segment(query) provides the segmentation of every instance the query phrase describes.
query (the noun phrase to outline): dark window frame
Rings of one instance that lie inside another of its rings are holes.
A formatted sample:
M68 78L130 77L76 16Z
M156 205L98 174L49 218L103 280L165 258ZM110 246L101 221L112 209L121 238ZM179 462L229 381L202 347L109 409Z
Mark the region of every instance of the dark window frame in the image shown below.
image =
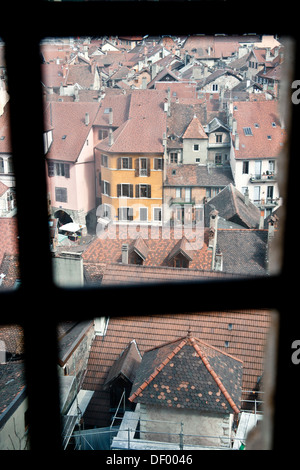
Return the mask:
M24 329L25 337L27 389L29 404L30 440L32 449L39 451L45 447L45 443L51 443L51 452L61 449L58 378L57 373L57 344L56 327L58 322L65 320L59 309L53 308L47 318L47 329L42 323L45 305L43 301L35 301L38 293L40 299L55 299L55 305L67 303L76 306L72 319L85 320L90 312L78 307L86 303L87 296L90 305L100 304L106 316L141 315L140 303L123 303L124 296L143 296L148 299L143 308L143 314L158 313L202 312L231 309L277 308L281 320L278 341L278 363L276 379L275 416L273 435L273 448L282 448L282 421L287 417L285 404L288 395L290 402L297 399L296 381L299 371L291 362L291 339L295 337L300 320L293 316L291 321L291 311L298 300L291 278L288 262L293 256L293 215L296 211L291 190L294 186L297 172L297 158L290 158L288 173L283 264L280 274L264 278L233 281L221 280L206 282L188 282L180 286L184 295L174 296L174 285L162 284L111 288L107 287L80 290L60 289L53 283L48 224L47 197L43 139L43 104L41 88L39 41L48 36L99 36L99 14L114 17L116 2L50 2L43 1L35 3L35 15L28 15L26 2L17 6L19 15L28 19L20 23L16 35L14 3L8 2L6 20L2 25L1 36L5 43L7 72L10 98L11 123L18 212L19 248L20 268L22 282L18 290L1 292L1 324L19 323ZM101 25L101 35L142 34L157 35L157 17L168 17L168 34L187 35L199 33L199 3L177 1L170 10L169 3L151 2L117 2L119 15L127 20L121 24L107 21ZM216 25L216 18L211 16L211 1L201 4L202 14L207 20L200 33L211 34L224 28L223 18L230 12L229 24L234 25L234 31L226 30L228 34L235 34L240 14L239 9L228 9L228 2L218 3L218 12L223 24ZM34 221L39 227L39 237L34 237L28 227L28 199L24 196L28 191L28 179L23 177L28 173L28 159L24 157L24 144L30 135L31 180L35 181ZM256 31L266 32L270 25L279 35L283 28L280 16L275 12L267 26L262 15L256 19ZM294 105L290 146L290 156L297 155L297 134L299 111ZM31 54L19 54L17 61L15 53L19 38L26 38L26 46ZM31 98L30 106L26 107L26 116L20 127L20 116L24 114L24 89L30 90ZM297 433L289 433L289 448L297 448L298 441ZM252 17L243 19L243 31L251 31ZM147 19L146 25L137 29L136 15ZM286 33L297 38L299 34L289 22ZM21 87L19 79L19 70L30 70L31 74L23 74ZM300 74L299 65L296 59L294 77L299 78ZM293 406L293 421L297 423L298 409ZM47 419L42 422L41 413L47 406ZM26 314L19 306L27 305ZM102 300L113 296L114 302ZM46 374L37 374L38 370L44 370ZM249 296L249 291L256 292L255 296ZM36 17L44 19L40 22L36 22ZM266 291L276 294L266 296Z

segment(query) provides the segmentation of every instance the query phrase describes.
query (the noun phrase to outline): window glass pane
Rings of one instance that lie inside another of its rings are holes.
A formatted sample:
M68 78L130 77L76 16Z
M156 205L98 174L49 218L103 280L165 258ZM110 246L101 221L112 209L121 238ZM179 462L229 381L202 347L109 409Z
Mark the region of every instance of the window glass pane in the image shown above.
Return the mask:
M0 426L0 450L27 450L30 446L30 430L27 416L28 404L26 388L24 357L24 338L23 329L18 325L0 325Z
M55 282L60 286L117 286L138 283L266 276L279 269L277 259L273 265L271 253L280 254L280 246L275 242L283 219L284 195L278 181L285 178L285 169L277 163L284 153L288 127L287 114L278 103L284 80L286 45L274 36L249 36L238 37L140 38L90 38L46 39L41 46L43 57L42 69L45 105L45 160L48 167L49 211ZM138 409L138 403L146 407L163 402L170 408L194 414L195 384L184 376L175 390L188 392L184 400L169 386L177 357L169 342L181 349L188 345L201 355L230 360L238 393L227 385L233 394L229 402L232 411L243 410L245 420L254 414L256 422L261 419L261 400L266 369L264 362L267 337L276 315L268 311L241 311L176 316L120 318L97 317L90 321L61 323L58 332L61 350L61 384L77 383L76 402L70 390L63 396L65 424L71 421L72 431L64 434L64 446L75 449L82 444L82 432L78 418L83 418L85 446L95 446L95 427L107 430L108 447L125 448L113 416L119 407L121 414ZM162 356L166 352L174 354L174 361L168 365L169 381L162 384L159 396L153 382L148 403L142 401L139 386L144 384L143 356L148 362L147 349L153 349ZM237 422L229 417L228 437L234 431L233 439L217 440L218 431L208 443L203 436L174 427L175 440L184 438L186 445L232 446L243 446ZM139 426L135 438L175 444L165 427L158 436L153 435L154 424L148 425L138 416ZM252 56L254 49L263 49L270 68L268 78ZM228 406L221 398L223 387L206 389L207 398L214 396L214 406ZM129 383L119 380L123 364L135 363ZM166 64L173 65L171 76L164 76ZM102 370L99 365L106 351L109 358ZM163 418L172 421L170 413ZM196 399L204 399L200 391ZM173 424L179 425L176 415Z
M129 253L138 251L137 240L148 247L141 268L149 280L158 279L155 271L158 267L173 268L164 275L174 278L174 265L181 280L187 275L199 278L266 276L274 272L270 257L281 250L277 242L283 222L284 202L284 186L279 182L285 178L288 113L280 100L285 85L288 43L275 36L259 36L250 34L242 36L206 36L145 38L131 37L91 38L47 38L41 44L45 126L44 136L52 249L55 271L66 286L79 281L83 285L93 283L93 276L99 285L108 276L103 268L122 261L122 245L128 245ZM126 280L140 279L133 257L128 256L128 268L132 273ZM63 275L61 270L75 262L76 270L70 269ZM253 50L260 54L262 63L258 62ZM67 252L76 253L74 260ZM260 77L267 81L262 86ZM204 216L198 217L199 208ZM0 170L4 164L0 159Z
M257 425L266 429L270 424L267 411L272 389L266 386L274 380L272 373L275 363L270 332L276 336L278 318L276 312L265 310L235 310L235 311L124 317L99 317L89 321L61 323L59 327L60 366L59 370L63 393L64 411L63 416L64 430L63 447L69 449L93 450L127 449L144 450L149 448L159 450L177 449L180 444L182 450L239 449L249 445L248 436ZM260 442L261 448L265 449L269 447L270 433L264 432ZM81 385L75 401L70 385L74 380ZM129 418L132 433L121 431L120 424L124 427ZM207 371L208 363L212 371L212 375ZM227 431L219 433L219 427ZM126 368L127 376L122 375Z
M20 281L19 264L19 254L18 237L16 187L13 162L13 158L10 127L10 109L7 79L7 74L5 60L5 46L0 37L0 290L14 288L18 287Z

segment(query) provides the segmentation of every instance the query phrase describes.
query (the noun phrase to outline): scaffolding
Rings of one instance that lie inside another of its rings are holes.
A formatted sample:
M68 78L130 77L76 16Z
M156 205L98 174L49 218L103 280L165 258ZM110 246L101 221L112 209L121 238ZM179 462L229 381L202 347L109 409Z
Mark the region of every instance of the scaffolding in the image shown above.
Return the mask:
M262 396L263 392L254 392L245 390L243 393L247 398L241 400L244 406L240 414L237 427L227 435L191 434L185 431L183 421L173 421L146 419L140 417L140 404L137 405L135 411L125 411L125 391L123 392L109 428L104 428L82 431L76 431L72 434L75 440L75 450L99 450L99 445L103 450L104 440L107 446L107 450L237 450L245 448L246 440L247 436L251 429L257 425L263 418L262 407L263 403ZM154 425L165 424L171 424L174 430L178 427L178 432L166 432L159 430L154 431L148 428L146 431L140 429L142 424L153 423ZM123 406L123 417L117 416L122 406ZM115 426L116 421L121 424ZM253 399L250 398L253 393ZM100 440L103 444L99 444Z

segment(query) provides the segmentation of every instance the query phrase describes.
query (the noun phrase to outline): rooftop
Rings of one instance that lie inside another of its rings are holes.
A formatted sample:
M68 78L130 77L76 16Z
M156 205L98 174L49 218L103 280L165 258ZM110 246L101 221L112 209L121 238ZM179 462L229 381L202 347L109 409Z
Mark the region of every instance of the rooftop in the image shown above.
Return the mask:
M199 411L230 412L239 413L242 379L242 361L194 337L188 336L166 343L145 352L134 382L129 400L146 404L178 408L194 409Z
M207 227L209 224L209 213L214 209L218 210L220 217L238 224L245 228L258 228L260 220L260 209L249 201L247 203L245 197L231 182L205 205L205 220Z
M237 122L237 133L239 137L239 148L234 150L236 159L275 158L279 156L283 145L286 140L286 130L282 125L278 105L278 101L272 100L266 100L268 101L233 102L233 117ZM250 128L251 134L245 134L243 128ZM233 141L236 142L236 136L232 135Z
M87 370L82 388L89 390L94 390L95 392L84 416L85 425L89 427L101 427L110 425L109 398L109 392L103 389L104 384L107 379L110 369L131 340L135 340L142 356L149 349L160 347L163 343L177 341L186 330L191 330L191 335L231 356L243 361L243 371L242 388L250 391L257 386L257 379L263 374L264 350L271 319L271 312L264 310L246 310L242 311L214 312L205 313L160 314L146 316L118 317L110 318L105 336L96 336L92 344Z

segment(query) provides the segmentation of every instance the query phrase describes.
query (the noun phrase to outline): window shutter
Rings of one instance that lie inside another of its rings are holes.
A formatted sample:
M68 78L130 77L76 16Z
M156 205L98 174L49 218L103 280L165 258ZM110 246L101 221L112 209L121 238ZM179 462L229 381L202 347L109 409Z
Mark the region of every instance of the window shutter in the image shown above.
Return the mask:
M133 209L134 208L130 207L128 209L128 220L131 221L133 220Z
M129 187L129 197L131 197L132 199L133 195L133 184L130 184Z
M121 169L122 168L121 165L121 159L120 156L117 160L117 169Z
M105 181L101 180L101 192L103 195L104 191L104 182Z
M135 197L138 198L139 198L139 186L137 183L135 186Z
M120 197L121 195L121 184L117 184L117 197Z
M128 161L129 162L128 167L130 169L132 169L132 158L130 157L129 156Z
M139 160L137 157L135 160L135 176L138 177L139 175Z
M148 158L146 159L147 171L147 176L150 176L150 159Z
M156 157L154 160L154 169L157 170L158 170L158 160Z
M53 177L54 175L54 162L50 161L48 161L48 177Z
M151 185L147 185L147 197L150 198L151 198Z
M111 194L111 185L108 181L107 183L107 195L110 196Z

